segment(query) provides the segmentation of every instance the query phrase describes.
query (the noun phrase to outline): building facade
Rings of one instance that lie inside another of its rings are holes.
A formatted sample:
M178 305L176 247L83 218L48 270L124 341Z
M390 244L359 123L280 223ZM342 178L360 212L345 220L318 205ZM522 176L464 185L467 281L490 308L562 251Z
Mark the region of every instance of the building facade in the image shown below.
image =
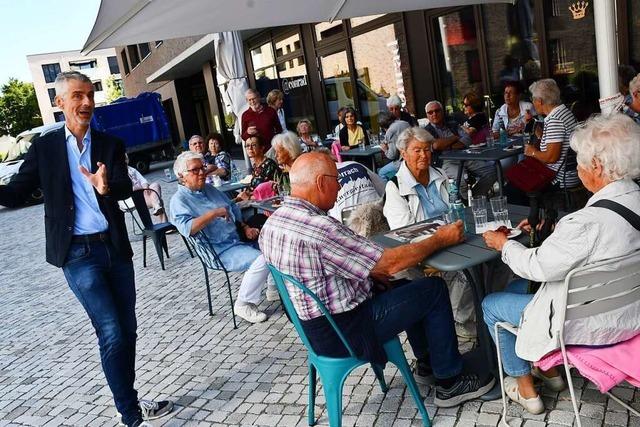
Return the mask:
M548 77L556 79L562 91L563 100L581 119L598 110L598 77L593 7L589 3L570 0L520 0L514 4L490 4L425 10L354 18L330 23L304 24L243 32L244 54L250 86L256 88L265 98L270 89L278 88L285 93L284 109L288 128L294 130L298 121L304 117L311 120L317 133L323 136L334 131L339 106L353 106L362 122L373 131L378 131L377 113L386 108L386 99L395 92L402 98L408 111L419 118L425 118L424 105L431 100L440 100L453 118L462 114L462 100L465 94L472 91L484 97L487 111L491 114L503 103L502 91L505 81L518 80L525 89L535 80ZM194 49L188 56L183 52L169 64L146 79L172 81L205 106L190 111L189 127L202 133L211 130L220 130L223 112L216 83L213 50ZM640 70L640 3L636 0L612 0L616 2L618 55L621 64L629 64ZM129 76L124 75L125 87ZM126 54L127 47L119 49Z
M56 76L61 72L76 70L86 74L94 84L96 106L103 105L106 99L107 81L112 75L116 84L122 84L119 66L115 49L99 49L86 56L80 54L79 50L37 54L26 56L31 73L40 111L44 125L64 120L62 111L56 106L54 101L56 94L54 84Z

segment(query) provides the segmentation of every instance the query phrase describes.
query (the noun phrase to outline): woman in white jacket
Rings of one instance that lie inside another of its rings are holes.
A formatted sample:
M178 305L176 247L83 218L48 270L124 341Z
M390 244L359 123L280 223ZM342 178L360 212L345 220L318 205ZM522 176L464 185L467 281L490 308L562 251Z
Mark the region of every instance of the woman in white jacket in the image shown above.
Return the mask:
M508 332L500 331L500 350L504 369L508 376L504 384L507 395L530 412L537 414L544 411L544 405L533 383L532 374L542 379L545 384L557 392L565 386L557 372L531 371L530 361L536 361L546 354L559 348L559 340L555 333L559 328L560 316L555 315L561 308L556 306L566 292L563 280L571 270L577 267L625 255L640 249L640 236L637 230L620 215L610 210L592 205L599 200L612 200L635 212L640 212L640 188L631 180L640 175L640 127L622 113L610 116L598 116L587 121L583 127L575 131L571 139L571 148L577 152L578 174L585 187L594 194L584 208L562 218L557 224L553 233L537 248L529 248L496 232L485 232L484 237L487 246L502 252L502 260L522 279L512 282L505 291L488 295L483 302L484 319L493 336L495 323L504 321L520 327L517 338ZM623 308L628 315L598 318L598 329L582 321L570 322L565 325L565 341L569 344L607 345L629 339L640 331L640 302L635 301ZM527 280L541 282L543 286L534 294L527 294ZM526 230L529 226L526 220L518 226Z
M403 131L396 141L396 145L401 154L403 159L394 180L388 182L385 191L384 215L387 219L391 230L441 215L448 210L448 183L446 174L441 170L431 166L431 143L433 136L423 128L413 127Z

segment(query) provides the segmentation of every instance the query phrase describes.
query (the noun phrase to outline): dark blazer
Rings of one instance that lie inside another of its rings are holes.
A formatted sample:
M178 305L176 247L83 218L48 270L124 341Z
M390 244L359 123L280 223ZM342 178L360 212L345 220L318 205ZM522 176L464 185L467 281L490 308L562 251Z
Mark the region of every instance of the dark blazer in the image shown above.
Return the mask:
M66 258L73 234L74 218L74 204L65 137L65 127L57 130L35 139L26 155L18 173L7 186L0 186L0 204L10 207L20 206L29 194L38 187L42 189L44 197L46 247L46 261L61 268ZM91 130L91 172L96 173L98 161L104 163L107 170L107 179L110 191L105 197L95 193L101 211L108 222L111 242L123 257L131 258L133 253L129 242L123 212L119 209L117 200L128 198L132 192L132 184L128 176L124 155L124 146L121 140L97 131Z

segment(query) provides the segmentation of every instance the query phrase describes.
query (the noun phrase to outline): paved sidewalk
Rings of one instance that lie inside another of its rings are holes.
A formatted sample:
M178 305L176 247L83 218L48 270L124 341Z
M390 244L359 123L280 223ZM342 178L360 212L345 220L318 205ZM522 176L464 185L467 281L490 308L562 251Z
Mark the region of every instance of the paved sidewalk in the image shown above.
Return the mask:
M253 326L239 319L239 329L233 329L228 298L219 277L213 272L214 296L214 317L208 315L202 270L198 260L190 258L179 236L169 235L170 259L166 260L166 271L162 271L152 247L147 260L148 268L142 268L141 240L138 236L131 236L137 277L138 352L137 387L142 398L171 398L177 403L176 410L168 417L154 421L154 425L175 426L245 425L276 426L306 426L307 382L306 353L278 304L263 302L260 307L271 316L267 322ZM45 263L43 209L41 205L14 210L0 209L0 425L73 426L116 426L115 410L101 370L94 332L85 314L69 289L60 270ZM384 372L391 389L384 397L371 370L361 368L348 378L344 392L343 425L348 426L419 426L422 422L397 370L389 367ZM582 380L577 378L583 426L640 426L640 421ZM496 426L500 418L501 402L470 402L459 408L437 409L433 404L433 393L423 389L434 426ZM512 404L509 409L510 416L523 417L513 425L528 427L572 425L575 418L566 392L544 395L547 413L533 417ZM625 385L616 389L616 394L640 407L640 392ZM328 425L321 390L315 408L320 425ZM167 204L177 184L161 182ZM161 178L164 164L157 167L148 177L152 180ZM236 290L241 275L231 274Z

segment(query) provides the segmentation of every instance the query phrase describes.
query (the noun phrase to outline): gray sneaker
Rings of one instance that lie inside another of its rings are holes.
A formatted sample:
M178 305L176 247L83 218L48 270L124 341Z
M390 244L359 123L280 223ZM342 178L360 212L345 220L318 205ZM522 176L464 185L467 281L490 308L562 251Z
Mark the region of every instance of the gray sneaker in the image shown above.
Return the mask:
M173 407L173 403L170 401L162 401L140 400L138 402L143 420L147 420L156 419L166 415L172 411ZM140 423L139 421L133 424L136 427L154 427L149 423ZM119 421L119 426L126 426L122 421L122 415L116 410L116 416Z
M439 407L452 407L457 406L467 401L475 399L485 394L491 390L495 384L495 380L492 376L482 383L477 374L462 374L450 388L446 389L440 386L436 386L436 395L434 401L435 405Z

